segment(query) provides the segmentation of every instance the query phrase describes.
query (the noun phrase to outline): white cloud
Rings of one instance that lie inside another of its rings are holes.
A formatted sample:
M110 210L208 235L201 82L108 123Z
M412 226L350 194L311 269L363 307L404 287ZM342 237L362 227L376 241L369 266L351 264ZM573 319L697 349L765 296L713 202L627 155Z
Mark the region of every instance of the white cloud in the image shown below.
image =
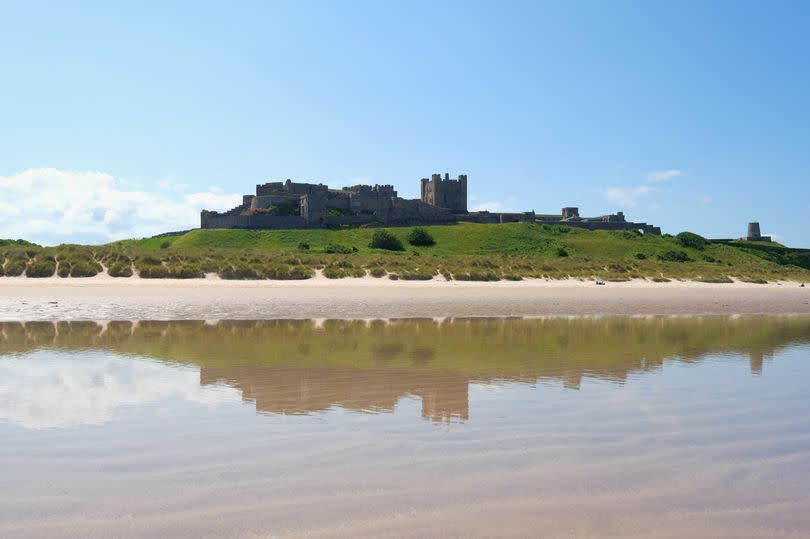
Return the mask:
M708 195L702 195L699 200L700 204L705 205L711 204L713 201L713 197L712 197Z
M769 236L773 239L772 240L779 243L783 243L784 238L782 234L770 232L764 234L762 235L765 236Z
M641 185L633 188L610 188L603 192L603 194L607 200L622 207L635 207L639 199L656 191L655 188L647 185Z
M229 402L239 402L242 398L236 389L219 385L201 386L199 369L168 364L152 360L119 356L101 352L89 352L73 355L49 351L39 351L7 359L0 363L0 422L9 422L29 429L68 428L84 425L101 425L115 418L122 407L151 406L166 400L179 398L195 405L210 407Z
M682 175L681 171L677 169L668 169L670 170L653 171L647 174L647 180L651 182L664 182L673 179Z
M0 176L0 238L22 238L45 244L55 244L63 242L106 242L125 238L149 236L168 231L187 229L199 226L200 209L227 210L241 203L241 196L236 194L222 194L214 191L187 193L158 191L154 192L125 190L126 181L101 172L80 172L43 168L29 169L13 176Z
M469 211L487 211L495 213L506 213L522 211L527 211L525 210L519 210L515 209L516 201L514 197L510 197L503 201L487 201L474 204L469 208ZM478 200L478 198L476 197L471 200Z

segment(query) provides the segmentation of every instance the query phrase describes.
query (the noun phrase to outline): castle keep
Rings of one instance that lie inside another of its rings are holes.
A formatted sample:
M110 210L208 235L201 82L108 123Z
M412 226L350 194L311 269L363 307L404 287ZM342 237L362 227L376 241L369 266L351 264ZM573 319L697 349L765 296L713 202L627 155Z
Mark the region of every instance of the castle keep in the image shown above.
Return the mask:
M447 175L434 174L429 178L421 179L421 199L402 199L392 185L357 185L334 190L321 183L299 183L288 180L256 185L255 194L244 195L240 205L226 212L203 210L201 214L201 228L274 229L294 229L368 225L399 226L450 224L462 221L482 223L537 222L561 224L594 230L637 230L647 233L660 234L660 228L644 223L627 222L622 213L587 218L581 217L577 207L564 207L560 214L538 215L533 211L518 213L492 213L487 211L469 212L467 208L467 175L460 175L454 180Z

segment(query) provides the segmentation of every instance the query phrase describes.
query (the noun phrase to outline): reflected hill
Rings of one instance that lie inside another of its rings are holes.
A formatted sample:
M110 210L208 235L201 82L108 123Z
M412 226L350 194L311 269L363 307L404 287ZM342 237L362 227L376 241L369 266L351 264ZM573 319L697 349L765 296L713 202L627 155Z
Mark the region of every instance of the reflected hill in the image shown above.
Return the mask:
M0 323L0 354L20 354L43 348L70 351L92 349L198 366L201 385L224 382L240 389L244 399L255 402L257 411L290 414L306 414L338 406L353 410L390 412L405 395L421 397L423 417L435 422L468 419L468 383L535 382L548 380L576 390L587 377L622 383L632 374L658 370L665 361L696 362L709 355L726 354L747 357L752 374L760 375L771 357L783 347L810 342L810 316L779 317L743 317L486 319L359 321L223 321L210 324L202 321L82 322L58 322Z

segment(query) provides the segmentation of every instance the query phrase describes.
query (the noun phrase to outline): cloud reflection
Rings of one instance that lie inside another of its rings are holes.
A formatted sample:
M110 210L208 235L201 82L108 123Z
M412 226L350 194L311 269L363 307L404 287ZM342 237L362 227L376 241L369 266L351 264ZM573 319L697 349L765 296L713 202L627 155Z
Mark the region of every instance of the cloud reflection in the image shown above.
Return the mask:
M227 402L238 401L241 397L237 390L221 385L200 385L199 369L139 358L125 357L101 352L65 353L43 350L0 361L0 422L9 422L29 429L68 428L86 425L101 425L113 419L122 407L154 405L164 400L176 398L191 403L212 406Z

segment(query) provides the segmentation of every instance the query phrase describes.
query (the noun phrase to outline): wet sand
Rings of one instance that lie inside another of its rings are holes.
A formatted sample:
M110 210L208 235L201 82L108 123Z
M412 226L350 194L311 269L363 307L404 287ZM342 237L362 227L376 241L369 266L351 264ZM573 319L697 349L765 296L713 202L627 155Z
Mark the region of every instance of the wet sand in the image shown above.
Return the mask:
M638 280L599 286L592 281L567 280L563 281L527 280L517 282L399 281L370 278L331 280L319 276L307 281L225 281L215 278L180 280L115 279L106 276L84 279L59 279L0 278L0 320L110 320L133 319L175 320L190 319L371 318L527 316L786 314L810 314L810 289L794 282L759 284L746 283L718 284L678 281L664 284Z
M0 538L157 537L402 537L807 538L810 531L810 416L805 413L810 375L810 317L633 318L359 322L279 322L3 323L0 332Z

